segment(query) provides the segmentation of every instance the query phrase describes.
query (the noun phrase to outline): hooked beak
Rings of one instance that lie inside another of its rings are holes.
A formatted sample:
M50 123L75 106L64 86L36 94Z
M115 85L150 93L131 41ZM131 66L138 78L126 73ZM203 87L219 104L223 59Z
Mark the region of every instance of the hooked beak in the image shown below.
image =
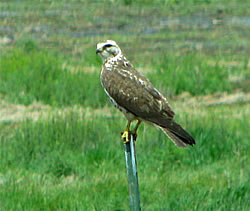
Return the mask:
M101 53L101 49L96 49L96 54Z

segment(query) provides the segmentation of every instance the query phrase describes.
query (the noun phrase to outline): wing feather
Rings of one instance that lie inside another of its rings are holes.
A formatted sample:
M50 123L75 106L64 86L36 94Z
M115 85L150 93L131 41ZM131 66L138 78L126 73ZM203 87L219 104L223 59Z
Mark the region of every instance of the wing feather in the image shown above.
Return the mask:
M121 107L125 109L129 112L140 118L152 123L160 127L178 146L182 147L186 147L186 144L195 144L195 140L178 124L174 120L173 118L175 114L170 107L168 103L166 98L155 88L153 86L150 81L146 78L140 73L136 71L130 63L125 59L127 61L125 62L121 60L116 62L109 66L106 70L104 64L103 69L101 76L102 83L105 89L108 93L111 98Z
M104 70L105 74L103 74L102 81L103 86L108 92L113 99L121 106L130 112L139 117L145 119L150 119L153 117L160 117L164 115L169 118L173 118L174 114L175 114L169 105L165 97L155 88L153 86L150 81L146 78L140 73L134 69L132 65L128 62L117 61L116 63L112 65L112 72L109 68L108 72Z

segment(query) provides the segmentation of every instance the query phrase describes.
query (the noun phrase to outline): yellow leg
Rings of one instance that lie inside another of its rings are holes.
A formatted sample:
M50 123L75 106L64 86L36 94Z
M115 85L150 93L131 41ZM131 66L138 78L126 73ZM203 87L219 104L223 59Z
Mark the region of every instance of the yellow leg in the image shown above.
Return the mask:
M141 124L141 120L137 119L137 123L133 131L132 130L132 134L135 134L136 135L137 130L140 124Z
M136 136L137 136L136 132L141 122L139 119L133 131L131 133L130 128L131 122L135 120L135 119L132 120L128 121L128 123L124 132L121 133L121 138L122 136L123 143L128 143L130 140L130 135L133 135L134 136L134 140L136 140Z
M130 128L131 122L134 120L129 120L131 121L128 121L126 128L121 134L121 135L123 142L124 143L128 143L129 142L130 134Z

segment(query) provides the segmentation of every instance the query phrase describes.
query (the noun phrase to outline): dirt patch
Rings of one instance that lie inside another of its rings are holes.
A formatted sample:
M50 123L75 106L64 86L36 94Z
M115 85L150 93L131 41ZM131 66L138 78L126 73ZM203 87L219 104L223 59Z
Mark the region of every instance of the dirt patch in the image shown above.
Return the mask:
M28 106L18 104L14 104L7 102L4 100L0 100L0 122L11 122L22 121L26 119L30 119L37 120L41 118L47 118L52 115L56 114L62 116L64 116L70 113L73 113L78 115L80 119L85 118L91 119L100 116L110 117L119 116L120 112L108 106L98 109L93 109L89 107L73 106L72 107L56 108L36 102ZM191 113L195 113L202 116L202 107L209 107L223 105L246 104L250 104L250 93L245 93L241 92L239 93L231 94L229 95L225 93L219 93L214 95L210 95L197 97L193 97L188 93L184 93L181 95L177 96L171 100L171 104L176 113L185 112ZM249 114L250 113L250 109L248 109Z
M228 61L222 60L218 62L211 60L210 60L206 62L208 63L208 64L212 66L217 66L215 65L224 66L233 67L242 66L246 64L244 62L236 61ZM250 61L249 59L246 65L247 68L250 68Z
M249 103L250 101L250 93L245 93L241 92L232 94L222 93L216 93L216 94L197 97L193 97L188 93L187 92L175 97L174 100L176 103L176 105L189 106L195 105L198 106L208 106L223 105L238 104L245 103Z
M44 105L40 103L35 102L32 104L28 106L21 105L19 104L15 104L9 103L3 100L0 100L0 122L11 121L20 121L29 118L36 120L38 119L41 113L41 112L45 112L49 110L51 108L48 106Z

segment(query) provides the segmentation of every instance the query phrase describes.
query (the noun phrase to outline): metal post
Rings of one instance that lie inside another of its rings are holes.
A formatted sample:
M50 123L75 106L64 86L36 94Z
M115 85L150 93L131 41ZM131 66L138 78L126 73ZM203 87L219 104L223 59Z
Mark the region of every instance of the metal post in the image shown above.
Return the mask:
M137 171L136 155L135 150L135 144L134 142L136 137L133 137L133 135L130 135L130 140L129 142L124 144L125 152L126 166L127 170L128 182L128 186L130 202L130 207L131 211L139 211L141 210L140 205L140 197L138 180Z

